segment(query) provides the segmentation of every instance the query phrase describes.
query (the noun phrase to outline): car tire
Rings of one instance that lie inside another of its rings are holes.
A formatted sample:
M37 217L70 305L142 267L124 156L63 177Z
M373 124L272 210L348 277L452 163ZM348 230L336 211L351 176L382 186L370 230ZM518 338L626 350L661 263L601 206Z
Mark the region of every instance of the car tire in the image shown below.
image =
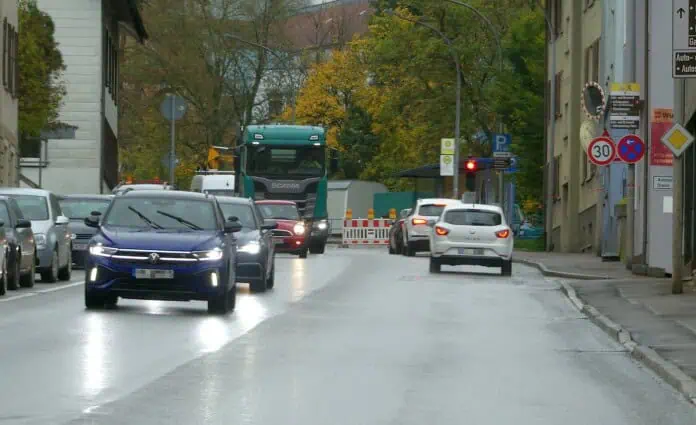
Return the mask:
M274 285L274 280L275 268L273 264L272 269L270 275L268 278L267 283L266 285L267 289L273 289Z
M229 312L230 290L229 290L215 298L208 300L208 312L211 314L224 315Z
M432 273L440 273L441 271L441 265L438 261L431 257L430 259L429 266L429 272Z
M85 308L89 310L100 309L105 306L105 300L103 296L96 295L85 292L84 298L85 304Z
M307 258L308 254L308 249L306 248L304 248L300 251L299 256L299 257L303 259Z
M255 293L261 293L266 291L267 287L266 271L264 268L261 273L261 278L251 280L250 285L250 292Z
M23 288L31 288L35 285L36 271L36 261L35 258L32 262L30 271L26 274L20 277L20 286Z
M325 251L325 244L320 242L318 243L312 244L310 247L310 253L315 254L323 254Z
M512 260L506 260L505 262L504 260L501 269L501 274L504 276L511 276L512 274Z
M0 281L0 296L2 296L6 294L8 290L8 280L9 282L7 271L7 262L9 258L8 254L5 257L5 261L3 267L2 273L2 277Z
M8 263L7 270L8 268L7 281L7 288L11 290L18 290L21 284L20 278L21 274L21 253L17 253L13 259L12 255L6 255L6 260ZM8 272L11 266L12 272Z
M104 306L107 308L116 308L118 303L118 296L114 295L109 295L105 297L104 298Z
M59 274L58 265L58 251L54 249L51 263L48 268L41 272L41 281L49 283L55 283L58 279L58 272Z
M58 273L58 278L63 281L68 281L71 279L72 271L72 250L69 250L68 255L68 259L65 267L61 268Z
M414 257L416 254L416 252L412 245L409 243L407 243L404 248L405 254L406 256L410 257Z
M394 244L393 237L391 237L389 241L388 252L391 256L392 255L396 254L396 250L394 248Z

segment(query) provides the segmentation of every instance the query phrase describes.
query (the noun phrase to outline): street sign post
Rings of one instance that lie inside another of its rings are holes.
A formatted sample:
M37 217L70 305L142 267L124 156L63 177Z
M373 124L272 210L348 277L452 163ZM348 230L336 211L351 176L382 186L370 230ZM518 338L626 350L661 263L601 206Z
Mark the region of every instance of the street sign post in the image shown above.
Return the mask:
M599 166L604 166L612 163L616 155L616 148L611 138L605 137L599 137L592 140L589 145L587 152L589 160L593 163Z
M643 157L645 153L645 144L639 136L632 134L622 137L617 145L617 154L620 159L626 163L630 164L634 164L640 161Z
M673 78L696 78L696 0L672 0L672 18L673 20L672 29L673 71Z
M675 123L671 129L661 138L662 143L672 152L675 157L680 157L683 153L691 144L694 140L694 136L685 129L684 127L677 123Z
M494 158L509 158L513 156L513 154L510 150L512 142L511 134L494 134L493 141L494 139L493 150L493 154Z

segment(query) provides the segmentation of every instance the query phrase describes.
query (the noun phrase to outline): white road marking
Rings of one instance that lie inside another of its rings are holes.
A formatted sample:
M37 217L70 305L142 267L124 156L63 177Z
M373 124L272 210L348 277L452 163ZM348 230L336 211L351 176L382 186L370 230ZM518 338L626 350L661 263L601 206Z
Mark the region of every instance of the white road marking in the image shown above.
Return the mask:
M54 292L70 288L84 284L84 280L79 280L75 281L70 281L70 283L65 284L58 286L44 289L34 290L29 289L31 292L22 293L14 296L4 297L0 298L0 303L12 301L30 297L35 296L42 294Z

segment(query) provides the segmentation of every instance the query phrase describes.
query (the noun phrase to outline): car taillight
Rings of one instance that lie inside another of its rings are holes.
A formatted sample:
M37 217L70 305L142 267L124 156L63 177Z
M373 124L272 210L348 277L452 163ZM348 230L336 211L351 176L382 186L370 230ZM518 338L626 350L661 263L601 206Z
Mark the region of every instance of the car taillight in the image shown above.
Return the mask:
M413 219L412 220L412 224L415 225L423 225L427 224L427 220L425 219L419 218L415 218Z
M509 236L510 232L510 230L508 229L503 229L505 230L501 230L495 233L498 238L506 238Z
M448 234L449 232L450 231L440 226L436 226L435 229L435 233L440 236L444 236Z

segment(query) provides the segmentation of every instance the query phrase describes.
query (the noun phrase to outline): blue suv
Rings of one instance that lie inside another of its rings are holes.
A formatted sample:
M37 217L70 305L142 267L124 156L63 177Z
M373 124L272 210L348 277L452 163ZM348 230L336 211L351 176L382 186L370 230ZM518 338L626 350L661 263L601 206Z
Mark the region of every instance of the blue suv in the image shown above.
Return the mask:
M89 245L86 261L85 306L90 309L116 305L118 298L170 300L177 301L203 300L208 302L208 312L218 314L225 314L234 309L236 297L236 241L234 234L242 229L241 222L224 220L219 203L214 196L182 191L142 191L129 191L115 198L102 217L97 211L85 219L85 224L98 230Z

